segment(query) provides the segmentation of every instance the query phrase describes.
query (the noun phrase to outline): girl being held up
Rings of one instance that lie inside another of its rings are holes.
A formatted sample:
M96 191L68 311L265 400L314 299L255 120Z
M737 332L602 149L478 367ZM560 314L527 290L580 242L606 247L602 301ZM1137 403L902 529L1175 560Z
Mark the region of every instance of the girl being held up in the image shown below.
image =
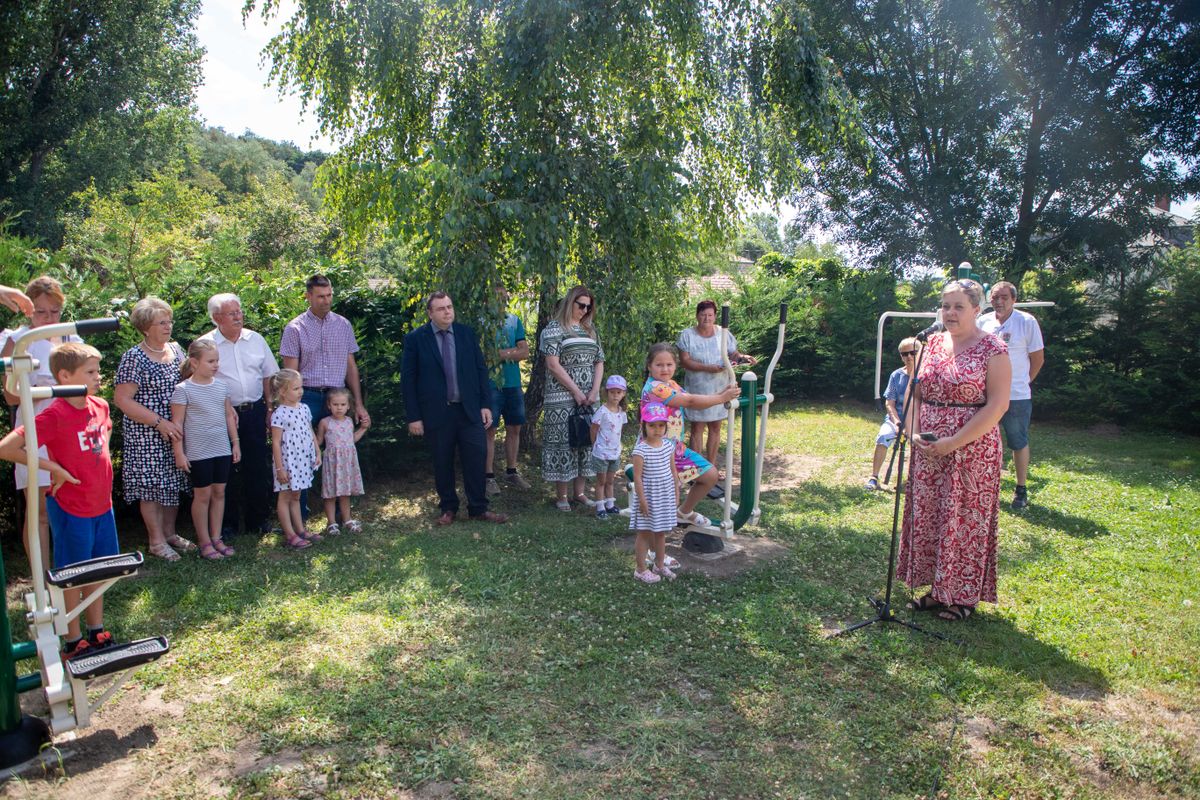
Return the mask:
M676 468L683 482L692 482L692 486L678 511L677 522L683 525L712 525L711 521L694 511L697 504L717 482L718 471L705 457L684 446L682 409L702 409L728 402L738 397L740 392L736 383L729 383L721 393L708 395L689 394L673 380L678 365L674 346L665 342L653 345L650 349L646 360L647 378L642 391L642 405L657 403L665 406L667 415L666 438L674 442Z
M596 472L595 501L596 517L602 519L620 514L616 507L614 486L616 472L620 470L621 440L622 430L628 419L625 409L627 386L625 379L617 374L607 378L605 389L605 403L593 413L591 431L593 466Z
M648 403L641 407L641 436L632 453L636 507L631 509L630 529L635 531L635 578L645 583L657 583L662 577L672 580L677 576L666 563L665 544L666 533L675 528L679 477L676 467L675 443L665 437L668 425L668 411L661 403ZM647 568L647 555L652 546L654 551L654 563Z
M318 424L316 436L317 445L325 447L322 474L322 491L327 521L326 534L335 535L341 533L335 512L339 515L346 531L353 533L361 532L361 524L350 516L350 495L364 495L363 484L355 445L366 432L366 428L355 429L352 411L352 396L347 388L331 389L326 395L326 404L330 414Z
M294 549L303 549L322 539L320 535L308 533L304 525L299 502L300 492L313 486L314 471L320 467L321 459L312 425L312 415L308 407L301 402L303 391L301 375L293 369L282 369L271 378L276 407L271 417L272 448L275 478L275 489L278 493L277 515L286 538L285 545Z
M220 560L235 554L234 548L223 543L220 535L225 503L225 491L232 465L241 460L236 415L230 401L228 386L216 377L220 355L213 341L196 339L188 348L187 359L181 366L179 375L184 380L176 386L170 400L171 421L183 432L172 444L176 466L190 475L194 493L191 509L193 523L200 546L199 555L206 560Z

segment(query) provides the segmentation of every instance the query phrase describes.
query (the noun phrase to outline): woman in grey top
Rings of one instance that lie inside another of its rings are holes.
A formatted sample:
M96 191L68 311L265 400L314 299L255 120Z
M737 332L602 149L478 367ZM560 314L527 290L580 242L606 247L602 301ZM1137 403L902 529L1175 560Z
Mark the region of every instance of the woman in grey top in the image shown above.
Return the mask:
M237 431L237 418L230 401L227 384L215 377L219 363L219 354L214 341L197 339L188 347L188 356L180 371L183 381L176 386L170 402L172 420L184 433L173 444L176 467L190 474L194 491L192 515L202 558L217 560L236 554L234 549L223 543L220 534L224 512L225 490L232 464L240 461L240 447Z
M715 324L717 307L713 300L703 300L696 307L696 325L681 332L676 343L685 373L684 388L686 392L696 394L719 394L729 384L721 352L721 337ZM716 465L721 432L721 423L728 415L723 403L704 409L686 409L685 417L690 426L688 447L698 453L703 453L710 463ZM728 353L731 364L756 365L757 359L737 352L735 338L730 332L728 340ZM720 479L724 479L724 472L720 471Z

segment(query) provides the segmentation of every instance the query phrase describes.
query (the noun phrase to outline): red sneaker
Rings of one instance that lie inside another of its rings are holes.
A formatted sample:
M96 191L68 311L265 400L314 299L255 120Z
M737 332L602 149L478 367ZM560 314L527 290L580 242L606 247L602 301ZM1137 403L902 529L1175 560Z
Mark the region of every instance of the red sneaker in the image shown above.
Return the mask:
M116 643L111 633L103 629L95 633L89 633L87 639L92 650L102 650L115 645Z
M64 661L70 660L88 654L92 651L92 647L87 638L81 638L79 641L69 646L65 644L62 651L62 657Z

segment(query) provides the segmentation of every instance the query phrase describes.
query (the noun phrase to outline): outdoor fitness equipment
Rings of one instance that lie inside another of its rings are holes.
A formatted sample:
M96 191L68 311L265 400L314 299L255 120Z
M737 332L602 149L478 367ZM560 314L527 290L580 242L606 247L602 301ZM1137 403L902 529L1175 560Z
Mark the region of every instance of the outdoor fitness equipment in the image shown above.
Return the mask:
M32 387L28 378L40 365L26 352L33 341L76 334L85 335L117 330L120 321L114 317L43 326L31 329L17 340L11 357L0 360L7 373L7 391L20 396L20 413L25 432L29 481L26 491L27 514L25 531L33 588L25 597L30 641L12 643L5 597L0 592L0 768L10 767L35 757L52 736L91 725L91 713L111 697L130 675L131 668L156 660L170 650L166 637L152 637L114 646L64 662L60 654L60 637L67 633L67 625L118 580L136 574L144 558L139 552L99 558L44 571L38 541L38 448L33 401L53 397L86 396L86 386ZM50 713L48 721L21 714L19 694L42 687ZM65 611L64 591L94 584L97 588L68 615ZM37 658L40 672L17 676L15 662ZM113 676L96 699L88 696L89 683L104 676ZM0 558L0 586L4 583L3 564Z
M764 458L769 408L775 398L771 391L773 375L784 348L787 311L787 304L781 304L776 348L766 370L762 393L758 394L758 377L752 370L743 373L740 380L741 396L725 404L727 416L724 483L717 485L723 490L721 498L723 509L720 522L715 525L683 525L687 534L714 537L714 552L723 549L723 539L734 539L735 532L747 524L756 525L761 515L759 504L761 485L759 480ZM742 413L741 428L741 478L738 502L734 502L732 489L735 416L740 409ZM721 310L721 321L718 332L721 337L721 351L724 367L731 383L738 380L728 356L729 345L728 330L730 307L724 304ZM629 507L621 513L628 515L638 502L632 479L632 467L627 466ZM761 418L757 414L759 405L762 409Z

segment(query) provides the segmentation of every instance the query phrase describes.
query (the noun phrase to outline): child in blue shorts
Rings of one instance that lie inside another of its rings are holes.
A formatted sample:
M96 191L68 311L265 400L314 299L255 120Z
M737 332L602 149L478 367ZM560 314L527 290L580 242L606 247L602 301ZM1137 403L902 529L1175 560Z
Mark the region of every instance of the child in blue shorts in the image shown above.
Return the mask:
M48 471L52 477L46 504L50 524L55 568L119 553L111 496L113 475L109 446L112 425L108 403L97 396L101 385L100 352L84 343L69 342L56 346L50 353L50 369L59 385L86 385L87 396L56 399L36 417L37 444L47 447L48 458L39 458L39 468ZM104 629L102 596L86 607L87 635L81 633L78 617L70 621L62 655L68 660L115 644L112 635ZM25 427L18 427L0 442L0 459L25 462ZM65 591L65 612L72 612L96 587L91 586Z

